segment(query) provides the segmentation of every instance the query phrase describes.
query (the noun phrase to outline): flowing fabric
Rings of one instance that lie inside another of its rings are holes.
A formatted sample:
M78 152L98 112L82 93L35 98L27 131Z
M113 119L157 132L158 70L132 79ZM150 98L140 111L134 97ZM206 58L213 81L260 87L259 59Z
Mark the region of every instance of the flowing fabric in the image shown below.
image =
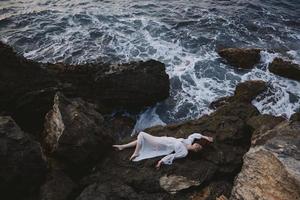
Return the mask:
M188 145L192 144L195 139L199 139L203 136L199 133L195 133L191 134L187 139L170 137L163 136L161 137L153 136L149 134L144 132L140 132L137 138L137 142L139 143L140 147L137 157L132 160L135 161L139 161L145 159L161 156L166 155L166 156L162 158L162 162L169 165L172 164L174 159L182 158L186 156L187 156L188 152L186 145Z

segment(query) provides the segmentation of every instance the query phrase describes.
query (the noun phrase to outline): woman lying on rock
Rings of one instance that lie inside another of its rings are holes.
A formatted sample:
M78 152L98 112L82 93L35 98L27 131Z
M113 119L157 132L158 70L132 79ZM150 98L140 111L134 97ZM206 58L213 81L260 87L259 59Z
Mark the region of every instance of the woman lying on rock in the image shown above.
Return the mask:
M140 132L137 137L137 140L131 142L127 144L119 145L114 145L112 146L120 150L127 148L135 147L135 151L130 158L130 160L135 161L139 161L145 159L166 155L166 156L159 160L156 166L158 169L162 163L169 165L172 164L173 160L187 156L188 151L199 152L203 147L199 144L194 142L195 139L200 139L202 138L210 142L213 142L213 138L202 135L199 133L193 133L187 139L162 136L162 137L153 136L144 132Z

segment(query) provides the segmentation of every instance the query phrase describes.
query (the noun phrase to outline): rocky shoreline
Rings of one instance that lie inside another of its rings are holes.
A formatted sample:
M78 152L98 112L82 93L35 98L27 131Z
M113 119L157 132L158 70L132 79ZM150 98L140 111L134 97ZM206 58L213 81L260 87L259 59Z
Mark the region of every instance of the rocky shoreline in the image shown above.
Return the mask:
M266 90L270 86L262 81L249 81L238 84L233 96L224 97L210 104L215 111L198 119L171 125L148 128L146 131L153 135L164 136L185 137L195 131L214 137L215 141L212 145L199 141L205 148L201 153L189 154L186 158L178 160L171 166L163 166L158 172L154 166L159 158L151 159L139 162L130 162L128 159L133 150L115 151L110 147L113 143L131 140L128 133L132 130L134 123L130 118L116 116L108 119L105 115L119 109L137 111L167 98L169 94L169 79L163 63L153 60L116 65L106 64L88 64L75 66L62 64L43 64L28 60L14 52L12 48L0 42L0 145L0 195L5 199L44 200L143 199L175 199L214 200L218 198L241 199L300 199L300 120L299 113L295 113L290 119L261 114L251 102L255 97ZM260 61L259 54L260 50L226 49L219 54L237 67L250 68ZM289 62L275 60L273 65L276 70ZM297 69L296 64L291 63L288 68ZM246 57L244 61L235 61ZM127 137L120 139L120 134Z

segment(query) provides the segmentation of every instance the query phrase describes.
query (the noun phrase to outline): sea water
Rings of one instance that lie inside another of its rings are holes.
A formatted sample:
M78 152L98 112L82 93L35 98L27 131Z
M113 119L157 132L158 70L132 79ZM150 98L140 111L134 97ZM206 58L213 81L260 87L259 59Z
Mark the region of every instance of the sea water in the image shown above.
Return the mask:
M159 124L163 125L196 118L213 111L209 108L209 103L223 96L231 95L239 82L250 80L263 80L269 83L271 87L267 91L256 98L253 103L261 112L276 115L282 115L288 117L293 113L300 110L300 83L295 81L277 76L269 72L268 65L277 56L288 58L300 63L300 0L165 0L30 0L1 0L0 5L0 39L13 47L27 58L42 62L62 62L74 64L92 62L107 62L118 63L139 60L155 59L164 63L171 82L171 88L170 97L162 102L141 112L135 128L139 130L151 126ZM252 47L266 49L261 54L261 62L251 70L237 70L228 65L224 64L218 55L217 50L224 47Z

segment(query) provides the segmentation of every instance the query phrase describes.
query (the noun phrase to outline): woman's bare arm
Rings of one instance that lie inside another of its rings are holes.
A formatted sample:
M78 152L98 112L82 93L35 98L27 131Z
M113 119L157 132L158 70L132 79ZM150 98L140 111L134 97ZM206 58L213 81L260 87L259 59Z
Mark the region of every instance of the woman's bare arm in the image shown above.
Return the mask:
M210 142L213 142L213 137L210 137L202 135L202 138L205 139Z

